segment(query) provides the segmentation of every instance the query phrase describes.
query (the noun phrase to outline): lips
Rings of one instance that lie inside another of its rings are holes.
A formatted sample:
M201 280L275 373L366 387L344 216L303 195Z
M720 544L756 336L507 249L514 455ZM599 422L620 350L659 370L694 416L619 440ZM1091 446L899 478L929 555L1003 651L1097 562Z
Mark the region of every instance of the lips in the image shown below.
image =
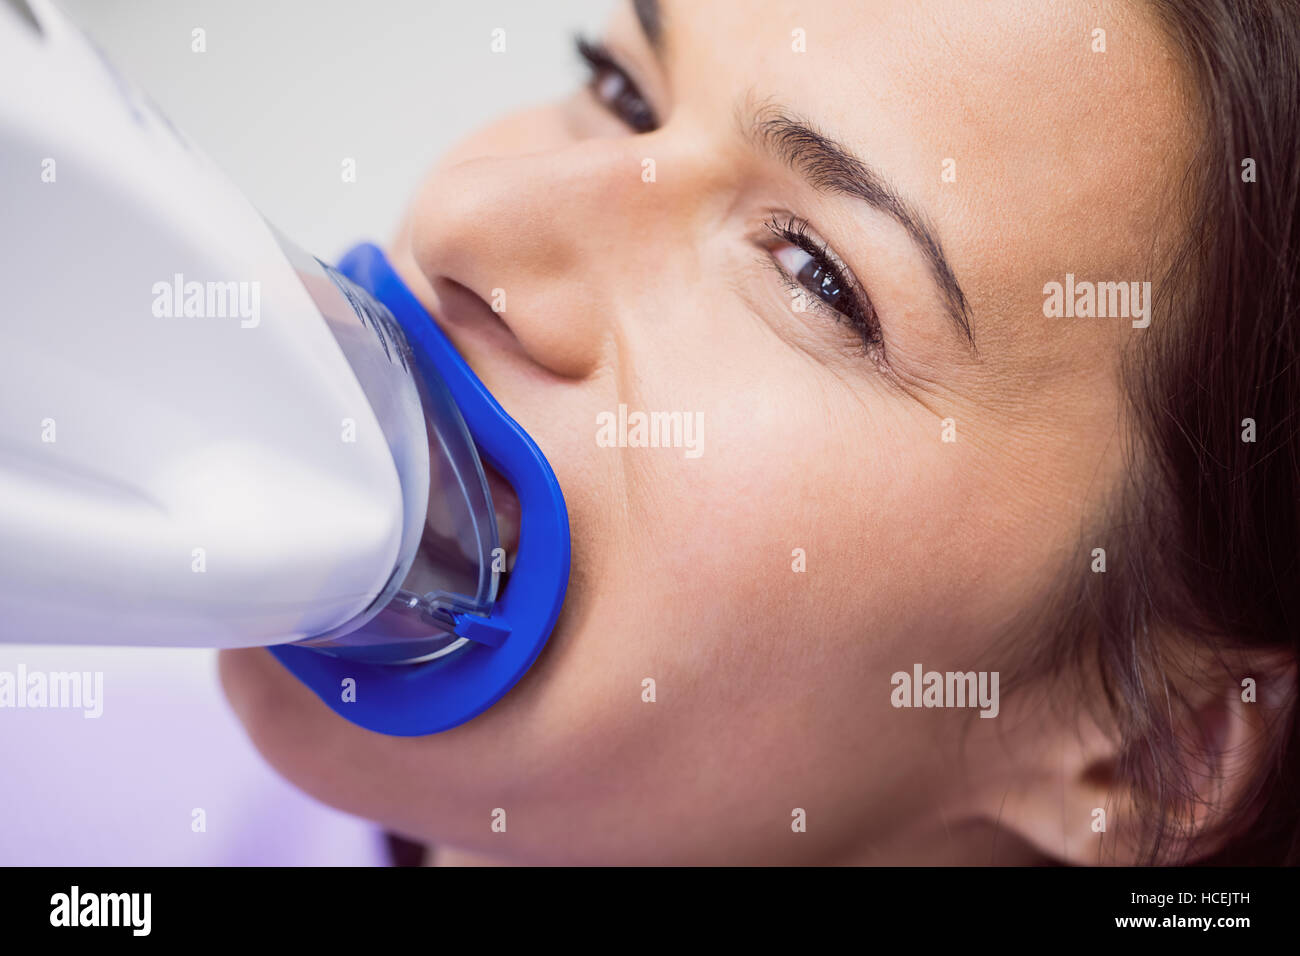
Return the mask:
M461 336L468 334L485 335L488 347L505 347L514 341L513 336L487 304L474 292L460 283L445 277L439 277L428 289L432 294L425 302L426 308L433 320L449 338L456 349L476 373L480 372L460 341ZM483 467L496 518L500 546L506 550L508 571L513 566L519 537L521 511L517 496L508 482L484 460Z
M506 550L506 571L513 567L518 545L521 517L521 510L517 496L508 482L484 462L483 466L496 519L500 546Z
M481 336L483 346L489 349L517 347L517 342L510 331L485 301L468 287L446 276L438 276L431 283L421 274L412 287L418 290L425 309L473 371L481 377L481 371L462 341L464 336ZM513 567L519 539L521 510L517 496L509 483L484 460L483 468L496 519L499 543L506 553L507 571Z

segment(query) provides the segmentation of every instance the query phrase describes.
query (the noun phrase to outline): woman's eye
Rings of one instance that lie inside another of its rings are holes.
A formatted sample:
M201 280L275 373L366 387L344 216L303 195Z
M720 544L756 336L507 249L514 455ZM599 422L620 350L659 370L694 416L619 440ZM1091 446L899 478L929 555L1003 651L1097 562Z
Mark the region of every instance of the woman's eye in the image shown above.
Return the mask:
M858 335L867 351L878 351L883 347L879 321L869 299L848 270L828 248L810 235L807 221L792 216L785 220L775 217L766 224L776 241L768 246L768 251L799 302L801 297L811 297L816 305L829 309Z
M617 62L604 46L579 37L575 42L579 55L586 64L590 73L589 88L602 105L630 128L638 133L651 132L659 126L654 112L630 76Z
M852 317L851 294L844 288L841 278L824 263L819 261L803 249L792 245L786 244L773 249L772 254L791 277L807 290L831 307L847 317Z

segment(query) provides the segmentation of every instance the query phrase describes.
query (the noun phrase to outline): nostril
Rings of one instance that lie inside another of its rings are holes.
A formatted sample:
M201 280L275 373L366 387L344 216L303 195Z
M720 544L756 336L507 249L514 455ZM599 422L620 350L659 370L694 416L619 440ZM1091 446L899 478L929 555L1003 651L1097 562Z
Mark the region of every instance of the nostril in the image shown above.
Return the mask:
M433 295L428 307L435 321L489 388L505 367L555 379L579 379L591 373L599 361L602 338L591 308L574 311L567 307L556 275L543 282L520 275L521 289L510 292L512 299L507 309L507 290L494 284L501 279L488 276L470 286L435 272L427 284ZM574 288L571 299L577 300L586 290ZM512 360L505 364L495 361L502 355Z
M462 326L474 324L495 326L513 338L513 333L499 311L472 289L450 278L438 276L432 284L438 304L439 318L453 325Z

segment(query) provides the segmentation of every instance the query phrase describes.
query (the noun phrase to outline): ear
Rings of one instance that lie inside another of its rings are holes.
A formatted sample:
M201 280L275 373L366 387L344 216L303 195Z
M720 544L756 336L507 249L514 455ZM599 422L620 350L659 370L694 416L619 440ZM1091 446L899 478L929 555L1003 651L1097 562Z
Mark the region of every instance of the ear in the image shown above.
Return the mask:
M1146 698L1117 719L1136 725L1150 715L1173 715L1173 727L1138 737L1123 749L1121 727L1093 717L1083 707L1073 716L1039 720L1032 746L1020 749L1015 771L1021 785L1005 795L996 815L999 824L1054 860L1075 865L1136 865L1144 863L1159 823L1167 824L1159 850L1159 862L1194 861L1215 852L1230 835L1226 826L1247 824L1234 812L1265 770L1295 705L1295 660L1290 656L1260 653L1212 660L1203 652L1185 659L1167 676L1149 675L1142 688ZM1178 788L1157 807L1140 801L1138 781L1152 781L1154 765L1164 761L1183 771L1166 782Z

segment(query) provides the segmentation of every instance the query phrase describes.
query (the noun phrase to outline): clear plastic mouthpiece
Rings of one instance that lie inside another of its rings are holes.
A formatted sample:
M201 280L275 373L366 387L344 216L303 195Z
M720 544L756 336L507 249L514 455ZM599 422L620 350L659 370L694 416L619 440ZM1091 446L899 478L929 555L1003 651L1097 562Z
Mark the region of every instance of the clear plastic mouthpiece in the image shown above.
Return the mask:
M420 376L403 331L385 306L335 270L278 236L289 258L332 331L366 395L388 443L402 491L405 524L397 562L385 588L361 614L330 631L298 642L332 655L378 663L413 663L445 657L462 649L468 640L456 632L458 615L486 615L496 598L503 561L491 493L482 463L457 406L441 380Z

